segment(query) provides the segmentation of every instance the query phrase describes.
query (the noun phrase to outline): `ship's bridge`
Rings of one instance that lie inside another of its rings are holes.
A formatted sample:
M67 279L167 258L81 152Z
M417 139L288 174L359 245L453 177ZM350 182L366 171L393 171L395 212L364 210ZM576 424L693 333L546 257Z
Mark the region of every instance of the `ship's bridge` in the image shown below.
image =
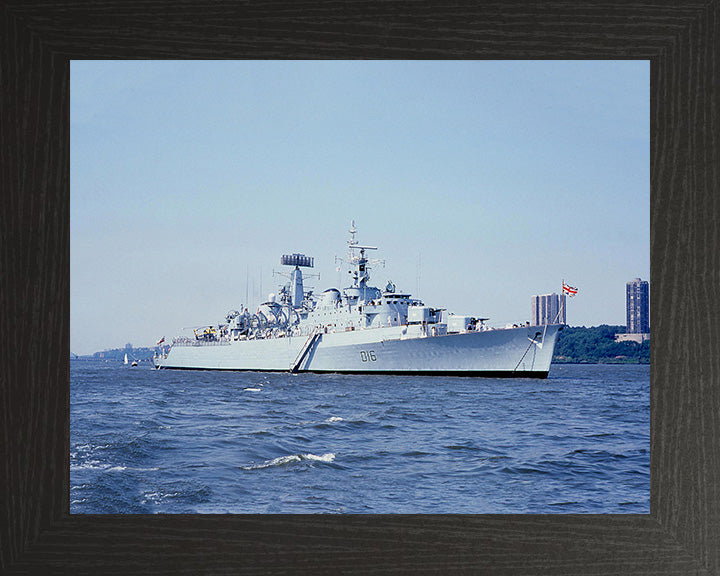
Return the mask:
M346 300L349 305L354 305L361 301L367 302L381 297L381 292L378 288L369 286L350 286L352 287L345 288L343 292Z

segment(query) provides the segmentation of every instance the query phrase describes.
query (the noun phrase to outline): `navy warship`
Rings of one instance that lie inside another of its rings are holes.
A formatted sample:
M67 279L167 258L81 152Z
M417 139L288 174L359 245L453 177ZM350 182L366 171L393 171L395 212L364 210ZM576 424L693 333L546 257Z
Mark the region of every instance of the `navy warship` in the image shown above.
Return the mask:
M291 267L284 284L252 313L242 307L227 314L224 322L193 329L192 336L174 338L171 345L159 349L154 358L157 369L185 369L382 374L410 374L545 378L548 374L555 345L562 324L510 326L495 328L486 324L488 317L449 314L446 309L428 306L410 294L398 291L390 280L382 289L369 284L369 270L374 262L367 254L378 249L374 246L362 245L355 238L357 229L352 221L347 257L341 261L350 267L352 284L344 289L329 288L317 296L310 290L305 289L302 269L314 267L314 258L298 253L281 255L281 265Z

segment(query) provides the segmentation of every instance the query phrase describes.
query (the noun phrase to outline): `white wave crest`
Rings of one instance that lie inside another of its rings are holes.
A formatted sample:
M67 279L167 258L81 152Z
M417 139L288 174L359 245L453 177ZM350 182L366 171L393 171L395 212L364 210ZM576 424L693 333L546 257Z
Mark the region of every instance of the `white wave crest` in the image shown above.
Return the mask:
M320 456L307 453L309 454L300 454L284 456L273 459L260 464L239 467L244 470L256 470L285 465L298 462L305 460L310 461L333 462L335 458L335 453L327 453Z
M344 420L342 417L336 417L334 416L330 418L326 421L331 423L334 422L340 422Z
M100 462L96 460L89 460L79 464L71 464L70 469L71 471L76 470L106 470L109 466Z
M320 456L318 456L311 454L306 454L302 455L303 459L312 460L326 462L333 462L335 458L335 453L327 453Z

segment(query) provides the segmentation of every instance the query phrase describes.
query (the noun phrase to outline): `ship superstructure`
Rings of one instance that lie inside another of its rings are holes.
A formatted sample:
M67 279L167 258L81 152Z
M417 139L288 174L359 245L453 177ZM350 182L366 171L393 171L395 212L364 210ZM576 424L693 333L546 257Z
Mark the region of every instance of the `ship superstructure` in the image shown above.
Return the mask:
M357 229L352 222L347 257L344 262L351 267L352 284L344 289L330 288L318 295L305 289L302 269L314 267L313 257L297 253L282 255L280 264L291 267L289 282L283 285L252 313L242 307L227 314L224 323L194 329L194 337L176 338L171 346L155 357L157 368L251 370L305 372L432 374L547 377L557 335L563 325L519 326L495 329L485 324L487 318L449 314L445 309L427 306L409 293L399 292L391 280L382 289L370 285L369 265L378 262L368 258L368 253L378 247L359 244L355 237Z

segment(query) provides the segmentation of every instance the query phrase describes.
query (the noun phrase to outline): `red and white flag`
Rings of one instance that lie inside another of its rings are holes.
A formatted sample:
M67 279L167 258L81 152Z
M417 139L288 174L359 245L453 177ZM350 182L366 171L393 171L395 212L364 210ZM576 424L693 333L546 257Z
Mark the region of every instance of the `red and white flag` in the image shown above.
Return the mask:
M157 342L156 346L158 346L164 342L165 340L165 338L163 337Z
M562 289L563 293L569 295L570 297L574 297L578 292L578 288L567 285L563 280L562 285Z

